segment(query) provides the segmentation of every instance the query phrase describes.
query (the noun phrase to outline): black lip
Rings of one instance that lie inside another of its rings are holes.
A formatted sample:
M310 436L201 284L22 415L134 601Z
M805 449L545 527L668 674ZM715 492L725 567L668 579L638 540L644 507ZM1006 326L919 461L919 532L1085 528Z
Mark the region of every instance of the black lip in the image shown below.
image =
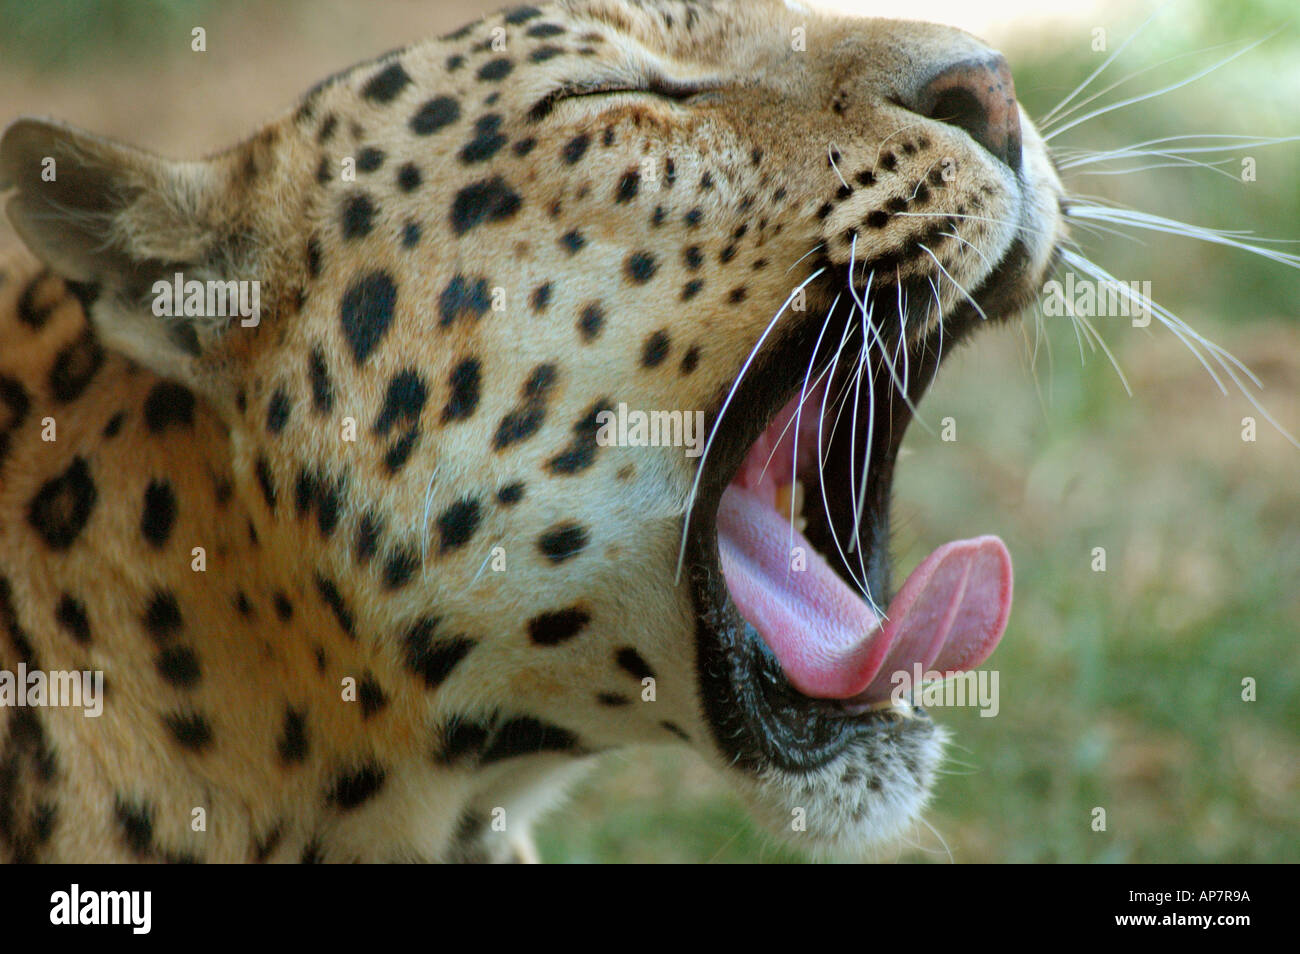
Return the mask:
M848 272L838 267L810 296L809 318L793 326L777 339L738 385L706 461L686 540L684 564L696 611L696 659L703 707L717 746L733 764L752 771L766 766L804 773L832 760L855 738L867 733L908 730L880 713L850 714L835 702L805 697L790 684L776 659L757 632L735 609L723 578L717 546L716 515L721 495L739 468L749 448L782 407L798 394L816 347L823 317L836 290L844 287ZM945 318L941 349L937 333L909 351L908 401L897 393L893 377L883 365L871 369L875 416L870 451L867 498L858 532L871 595L883 606L889 597L889 505L894 465L913 407L921 400L944 357L986 320L1013 315L1031 297L1027 248L1017 239L975 295L979 308L968 301ZM849 486L849 460L863 460L867 430L859 425L855 447L849 427L838 427L828 449L825 477L826 487ZM805 506L809 524L804 536L852 583L852 572L838 556L824 509ZM850 495L830 494L830 515L843 543L852 524ZM837 318L822 339L838 342L844 326ZM881 328L887 349L895 346L897 329ZM908 301L929 301L920 287L908 288ZM864 378L859 410L864 414L869 397ZM891 286L880 289L892 302L898 291Z

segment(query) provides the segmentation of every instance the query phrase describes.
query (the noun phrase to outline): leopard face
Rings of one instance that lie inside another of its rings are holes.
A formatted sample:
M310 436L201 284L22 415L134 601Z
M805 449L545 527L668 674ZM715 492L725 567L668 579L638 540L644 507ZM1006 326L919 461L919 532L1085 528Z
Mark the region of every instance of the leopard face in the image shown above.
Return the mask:
M243 553L249 567L317 600L314 637L383 686L386 720L342 726L319 770L322 811L339 805L339 764L353 765L350 813L419 811L434 833L417 837L378 821L346 830L351 847L415 838L425 857L451 857L470 820L503 803L529 817L548 784L587 756L635 743L686 743L715 763L774 833L804 819L803 843L855 854L901 835L925 805L945 736L923 711L886 704L888 673L920 661L970 669L992 650L1005 625L1011 585L1006 551L991 537L942 546L890 601L889 495L895 457L912 412L946 354L980 327L1013 317L1040 286L1063 234L1060 185L999 55L965 33L928 24L832 17L781 0L572 0L512 10L333 77L247 143L200 163L166 162L47 123L15 123L0 149L0 185L17 188L8 212L30 248L78 290L103 347L198 396L205 457L223 461L257 547ZM208 316L160 319L150 308L152 288L180 271L186 278L259 281L262 311L256 327ZM607 440L609 415L641 411L705 422L695 448ZM285 678L329 682L294 709L306 724L328 721L339 671ZM784 510L797 476L808 498L796 532ZM195 597L194 619L228 611L226 594ZM270 769L237 783L262 792L278 784ZM59 160L57 182L39 179L43 156Z

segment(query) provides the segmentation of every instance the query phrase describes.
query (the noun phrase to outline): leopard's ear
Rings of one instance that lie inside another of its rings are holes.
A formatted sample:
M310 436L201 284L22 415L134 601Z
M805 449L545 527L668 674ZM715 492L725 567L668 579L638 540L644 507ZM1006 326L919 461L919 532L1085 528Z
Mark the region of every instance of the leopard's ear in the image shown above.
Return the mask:
M191 380L194 360L207 352L231 324L231 314L185 314L185 308L155 307L163 281L176 288L176 275L205 284L258 280L262 242L252 221L245 170L259 158L259 142L254 142L204 161L172 161L53 122L23 118L10 125L0 140L0 192L15 189L5 208L14 228L31 250L57 273L77 285L103 341L167 376Z

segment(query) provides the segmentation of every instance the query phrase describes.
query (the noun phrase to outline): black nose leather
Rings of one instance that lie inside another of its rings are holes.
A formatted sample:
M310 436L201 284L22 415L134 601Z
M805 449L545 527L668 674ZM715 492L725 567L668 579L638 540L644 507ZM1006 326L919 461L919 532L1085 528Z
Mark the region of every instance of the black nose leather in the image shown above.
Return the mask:
M1018 108L1012 79L1007 62L1000 54L991 54L988 58L963 62L947 66L928 80L907 105L913 112L963 129L978 143L1013 170L1018 171L1021 164L1021 137Z

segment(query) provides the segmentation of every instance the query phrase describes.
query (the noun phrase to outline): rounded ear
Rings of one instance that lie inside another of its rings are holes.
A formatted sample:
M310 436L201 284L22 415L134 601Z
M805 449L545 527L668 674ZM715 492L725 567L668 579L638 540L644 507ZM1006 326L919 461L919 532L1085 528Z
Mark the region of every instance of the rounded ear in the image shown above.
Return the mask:
M5 206L10 221L27 246L57 273L77 285L83 301L94 301L90 316L103 341L166 376L189 379L192 362L223 334L233 316L229 307L208 309L207 300L175 301L174 291L217 284L222 292L256 278L260 244L250 223L252 205L238 171L265 151L256 141L205 161L172 161L50 121L22 118L8 127L0 141L0 191L15 190ZM163 293L170 299L158 307Z

